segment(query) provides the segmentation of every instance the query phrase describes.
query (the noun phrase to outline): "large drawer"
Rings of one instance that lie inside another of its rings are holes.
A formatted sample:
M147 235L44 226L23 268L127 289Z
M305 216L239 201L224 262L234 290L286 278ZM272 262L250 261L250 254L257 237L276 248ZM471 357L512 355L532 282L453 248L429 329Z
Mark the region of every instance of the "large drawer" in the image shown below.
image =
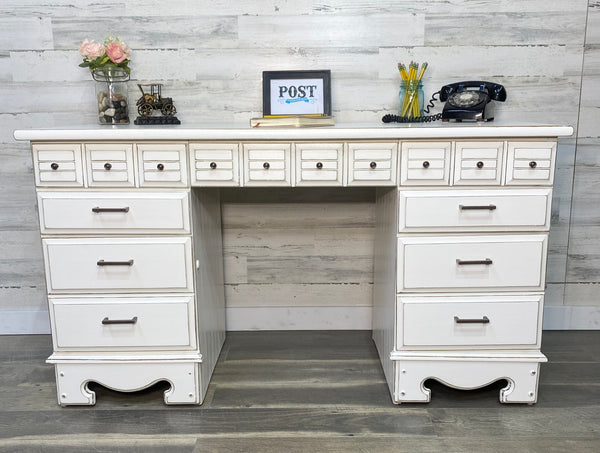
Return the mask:
M177 192L132 192L38 192L38 201L40 217L40 226L42 234L111 233L190 233L188 193L183 191Z
M50 298L50 303L54 345L56 349L85 349L102 348L102 350L133 349L178 349L195 347L195 320L192 296L181 297L109 298Z
M531 347L539 344L539 334L541 330L541 321L542 295L490 296L442 296L430 297L400 296L398 300L397 321L398 328L397 347L454 347L458 346L475 348L508 346L513 347L519 345Z
M193 292L193 278L191 240L189 237L156 238L101 238L67 239L46 239L42 240L46 270L48 290L50 294L76 292L135 292L164 291Z
M439 231L443 230L474 231L494 230L499 231L532 231L549 230L550 224L551 202L552 190L548 189L465 190L439 190L431 191L421 190L399 191L399 231Z
M458 236L432 237L399 237L398 242L398 264L397 285L398 291L475 291L485 289L512 290L543 290L547 247L547 235L538 235Z

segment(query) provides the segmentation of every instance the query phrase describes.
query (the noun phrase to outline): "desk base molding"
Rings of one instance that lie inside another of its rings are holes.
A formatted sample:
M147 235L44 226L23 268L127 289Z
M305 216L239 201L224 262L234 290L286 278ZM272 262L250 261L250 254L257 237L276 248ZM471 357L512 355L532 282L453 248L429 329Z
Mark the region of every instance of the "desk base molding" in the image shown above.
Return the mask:
M539 373L539 364L548 360L542 353L524 357L515 356L495 357L468 357L448 356L438 352L435 357L409 356L394 355L394 388L392 392L392 399L395 404L407 403L430 403L431 391L425 385L425 380L434 379L449 387L462 390L470 390L480 388L502 379L507 380L508 385L500 390L499 399L500 403L521 403L532 404L536 403Z
M163 360L113 361L102 361L70 360L60 361L49 359L48 362L54 363L56 376L58 403L62 406L75 405L94 405L96 401L95 392L91 391L87 385L91 382L95 382L113 390L125 392L133 392L145 389L161 381L167 381L172 386L164 392L164 404L202 404L203 398L201 380L201 364L198 360L176 361L167 362Z

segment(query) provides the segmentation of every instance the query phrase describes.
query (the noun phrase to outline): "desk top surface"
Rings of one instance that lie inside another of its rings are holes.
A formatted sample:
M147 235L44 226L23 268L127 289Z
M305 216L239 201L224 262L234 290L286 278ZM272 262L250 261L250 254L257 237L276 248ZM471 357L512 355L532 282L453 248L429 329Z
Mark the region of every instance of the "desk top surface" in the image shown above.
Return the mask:
M457 123L395 124L343 124L327 127L312 127L292 128L266 127L252 128L248 126L216 124L193 125L138 126L133 124L116 126L98 125L84 125L43 129L23 129L14 131L14 138L18 140L41 141L74 140L250 140L282 140L373 139L435 139L524 137L567 137L573 135L573 128L569 126L537 125L527 124L508 124L500 122L478 123Z

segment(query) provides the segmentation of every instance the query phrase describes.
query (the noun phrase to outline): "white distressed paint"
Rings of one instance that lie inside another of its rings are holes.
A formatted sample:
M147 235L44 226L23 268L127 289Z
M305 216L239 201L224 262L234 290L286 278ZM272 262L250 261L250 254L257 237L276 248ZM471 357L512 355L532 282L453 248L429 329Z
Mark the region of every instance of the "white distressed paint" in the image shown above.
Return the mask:
M586 157L600 152L600 7L596 0L427 1L393 0L354 2L347 0L250 0L239 2L219 0L182 0L175 3L158 0L110 0L104 3L90 0L3 0L0 4L0 132L3 166L0 170L0 246L6 247L0 260L0 286L12 287L10 300L0 291L0 317L16 304L45 310L44 298L32 297L25 287L44 288L40 264L35 262L39 253L31 163L25 144L12 141L13 129L65 126L95 122L94 89L88 70L76 67L81 60L76 49L84 38L102 40L109 32L120 36L134 49L129 95L131 108L138 96L137 82L162 81L165 96L173 97L183 124L231 123L246 124L250 117L260 116L262 107L261 76L263 70L290 69L331 69L333 78L332 95L335 122L378 122L384 113L397 111L399 78L396 62L413 60L431 63L423 81L427 98L447 82L479 78L498 81L507 87L508 101L497 105L496 121L578 125L578 141L560 140L549 246L548 281L558 289L568 279L567 290L550 291L546 303L565 309L554 311L551 325L573 328L590 325L584 316L572 315L568 308L583 303L600 306L600 300L580 297L587 285L578 286L578 282L600 282L596 245L600 232L590 224L598 216L586 207L600 202L600 188L592 182L600 164ZM253 242L251 230L226 251L226 280L236 283L247 276L247 256L239 252ZM244 203L224 202L225 239L244 210ZM248 285L248 304L256 304L266 296L271 304L288 282L262 293ZM361 243L369 227L364 225L344 237ZM368 291L359 291L348 304L369 303ZM286 212L290 225L306 214ZM304 259L315 259L306 246L297 250ZM17 316L29 328L40 324L27 322L27 313ZM329 230L330 225L313 226L317 233ZM330 252L341 258L346 252L341 247ZM365 267L359 280L370 280ZM334 299L336 304L344 298L342 290ZM282 226L281 237L285 238L287 226ZM287 234L291 240L296 233L290 229Z

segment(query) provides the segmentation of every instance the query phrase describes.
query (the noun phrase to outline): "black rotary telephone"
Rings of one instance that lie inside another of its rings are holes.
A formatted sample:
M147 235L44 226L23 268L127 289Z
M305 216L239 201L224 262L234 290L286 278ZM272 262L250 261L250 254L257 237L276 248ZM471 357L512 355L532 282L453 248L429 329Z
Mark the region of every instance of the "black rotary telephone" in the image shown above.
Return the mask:
M382 121L386 123L393 122L429 122L438 120L447 121L453 120L458 122L463 121L490 121L494 119L494 104L491 100L504 102L507 96L505 88L499 84L482 81L464 81L443 86L440 91L433 94L423 113L429 113L430 108L434 107L434 102L439 93L439 100L446 103L441 114L432 115L413 118L404 118L397 115L384 115Z

